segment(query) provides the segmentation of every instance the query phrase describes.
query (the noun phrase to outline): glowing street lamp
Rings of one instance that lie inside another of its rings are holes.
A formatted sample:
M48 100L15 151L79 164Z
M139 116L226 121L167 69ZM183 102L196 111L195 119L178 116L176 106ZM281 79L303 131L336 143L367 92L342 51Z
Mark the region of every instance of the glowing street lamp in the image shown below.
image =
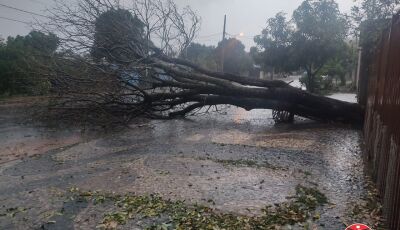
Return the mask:
M244 37L245 34L242 32L240 32L240 33L232 35L233 34L225 33L232 37L236 37L234 38L238 39L242 37Z

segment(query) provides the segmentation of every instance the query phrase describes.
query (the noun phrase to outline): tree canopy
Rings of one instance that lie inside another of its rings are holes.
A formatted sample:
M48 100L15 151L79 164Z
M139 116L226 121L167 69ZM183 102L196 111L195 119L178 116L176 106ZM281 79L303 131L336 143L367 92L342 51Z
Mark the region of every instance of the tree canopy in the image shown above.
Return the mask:
M265 69L269 67L273 67L273 72L282 73L289 72L293 67L290 62L291 56L290 52L292 35L293 35L293 29L289 22L288 22L284 13L280 12L274 17L267 20L267 26L262 32L262 34L255 37L255 41L257 45L257 50L252 50L251 52L252 56L256 63L261 65Z
M373 50L373 48L381 35L383 30L387 28L390 23L390 20L395 12L397 7L400 6L400 2L396 0L361 0L358 5L355 5L352 9L353 28L356 35L357 36L361 35L360 40L361 46L365 48L365 51L369 52Z
M187 47L186 54L187 55L181 55L181 58L185 58L193 63L194 63L208 69L213 70L217 70L218 66L215 54L215 47L211 46L208 46L196 43L192 43Z
M59 40L55 34L46 34L37 31L33 31L25 36L9 37L5 43L1 43L0 48L0 94L42 94L49 90L49 82L44 76L40 74L40 69L49 64L50 57L56 52L59 42Z
M105 58L114 61L122 61L127 58L129 59L134 57L125 57L125 51L131 44L135 44L138 52L146 52L146 42L151 42L146 40L144 29L144 24L137 17L132 15L128 10L120 9L112 9L101 14L97 19L95 23L95 35L94 42L91 53L94 58L97 59Z
M230 38L224 40L219 43L216 49L216 57L222 67L224 72L235 74L241 74L245 72L249 71L252 66L252 61L249 55L245 50L245 46L238 40L234 38Z
M361 0L358 5L355 5L352 9L352 15L354 20L359 24L363 21L368 20L384 19L391 18L392 16L395 12L396 7L400 5L400 2L397 0Z
M279 72L283 72L293 69L301 69L305 70L307 74L305 83L307 88L310 92L316 92L318 87L315 77L318 72L322 69L327 62L336 57L343 47L345 38L347 37L348 26L346 18L340 12L337 3L333 0L305 0L294 12L290 23L282 12L267 20L267 26L262 32L262 34L256 37L255 41L261 51L255 55L258 62L274 68Z
M345 18L340 13L337 3L332 0L328 0L316 1L306 0L293 12L293 19L297 30L294 32L292 44L293 48L293 54L296 64L300 67L304 68L307 73L307 80L306 85L308 90L315 93L316 87L314 79L317 72L332 58L336 56L342 47L347 34L347 23Z

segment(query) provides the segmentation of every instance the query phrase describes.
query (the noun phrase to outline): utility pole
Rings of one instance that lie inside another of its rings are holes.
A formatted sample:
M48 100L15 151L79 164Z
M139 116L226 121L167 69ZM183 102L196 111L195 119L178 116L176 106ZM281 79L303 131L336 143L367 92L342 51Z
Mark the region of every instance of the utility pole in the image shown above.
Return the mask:
M223 42L226 38L226 15L224 15L224 19L223 32L223 36L222 40Z
M221 57L221 72L224 72L224 68L225 52L224 42L226 39L226 15L224 15L224 21L223 30L223 34L221 46L222 50L220 51L222 52Z

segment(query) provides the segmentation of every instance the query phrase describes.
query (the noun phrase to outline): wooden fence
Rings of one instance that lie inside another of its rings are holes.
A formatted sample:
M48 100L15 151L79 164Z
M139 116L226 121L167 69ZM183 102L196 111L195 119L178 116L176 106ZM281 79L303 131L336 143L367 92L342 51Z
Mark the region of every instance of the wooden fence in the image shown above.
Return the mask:
M376 50L374 60L368 64L368 76L361 75L361 78L368 79L366 86L360 86L367 88L366 93L359 94L360 101L366 101L366 114L364 127L365 145L365 156L369 163L368 167L377 185L384 209L384 214L388 221L389 229L400 229L400 13L393 17L390 27L383 34L380 42Z

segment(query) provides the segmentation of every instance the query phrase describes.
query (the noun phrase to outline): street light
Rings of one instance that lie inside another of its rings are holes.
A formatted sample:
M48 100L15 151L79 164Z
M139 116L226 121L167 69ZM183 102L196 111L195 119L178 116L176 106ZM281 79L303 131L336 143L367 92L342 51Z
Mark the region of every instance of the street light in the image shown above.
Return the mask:
M237 39L241 38L239 37L244 37L245 34L242 32L240 32L240 33L232 35L233 34L225 33L231 37L235 37Z

